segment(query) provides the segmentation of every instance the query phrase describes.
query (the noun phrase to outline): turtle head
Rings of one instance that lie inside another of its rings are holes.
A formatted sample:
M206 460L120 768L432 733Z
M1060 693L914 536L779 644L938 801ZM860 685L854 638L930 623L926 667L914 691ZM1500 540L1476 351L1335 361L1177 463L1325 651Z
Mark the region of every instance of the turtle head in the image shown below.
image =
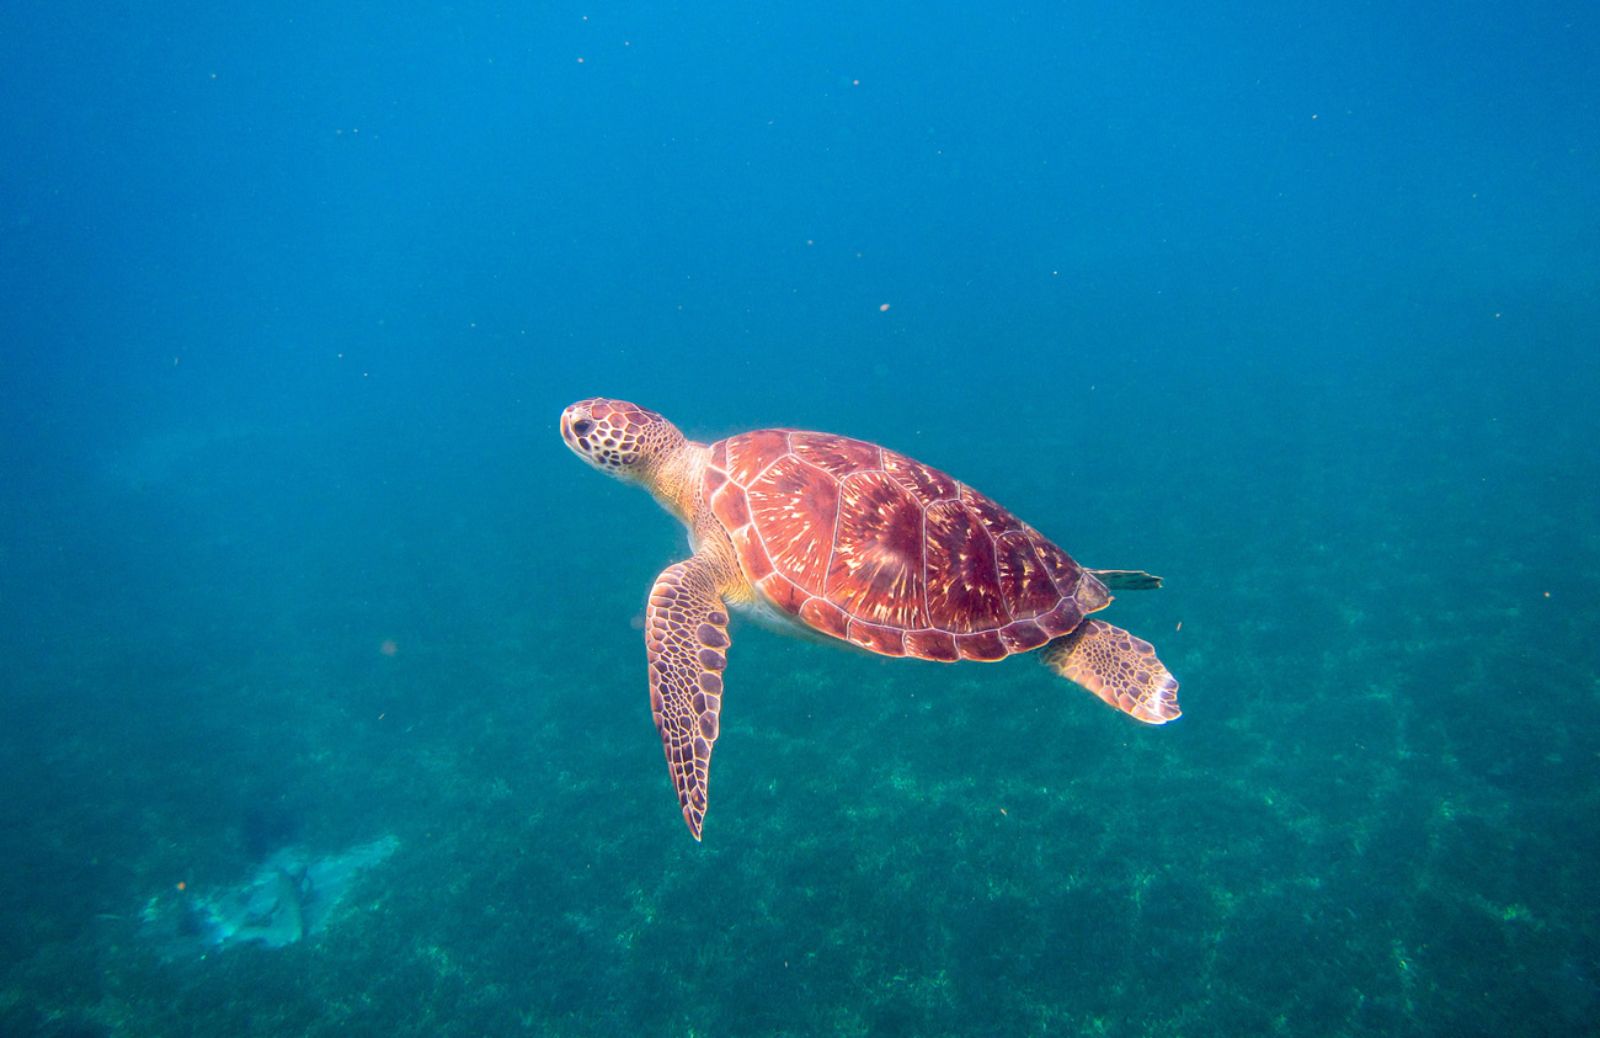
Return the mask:
M619 479L649 480L655 462L686 441L682 433L662 415L625 401L591 397L570 405L561 413L560 432L567 446L591 465Z

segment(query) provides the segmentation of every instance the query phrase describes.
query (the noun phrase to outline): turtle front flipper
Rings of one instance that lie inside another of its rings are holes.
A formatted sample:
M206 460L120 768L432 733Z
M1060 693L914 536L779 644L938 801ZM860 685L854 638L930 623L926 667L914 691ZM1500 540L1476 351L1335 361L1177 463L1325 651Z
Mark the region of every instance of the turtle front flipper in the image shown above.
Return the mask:
M684 818L694 838L699 841L707 802L709 761L718 734L722 679L730 639L726 631L728 616L714 578L713 567L706 557L698 555L663 570L651 590L645 627L652 711Z
M1087 689L1109 704L1141 721L1152 724L1163 724L1180 716L1177 700L1178 683L1156 656L1152 645L1126 631L1099 620L1086 619L1072 632L1049 643L1042 652L1042 660L1050 669Z

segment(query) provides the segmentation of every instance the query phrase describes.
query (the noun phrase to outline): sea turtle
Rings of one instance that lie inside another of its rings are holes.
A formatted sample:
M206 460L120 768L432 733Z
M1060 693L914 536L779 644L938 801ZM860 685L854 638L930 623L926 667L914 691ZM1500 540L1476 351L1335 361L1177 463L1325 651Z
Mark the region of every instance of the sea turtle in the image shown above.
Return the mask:
M651 707L684 818L695 840L701 839L711 753L719 732L730 606L750 608L786 626L850 642L875 653L943 661L994 661L1039 648L1045 665L1140 721L1159 725L1179 717L1176 682L1147 642L1088 615L1112 601L1108 589L1159 587L1161 579L1140 571L1086 570L1058 547L984 494L902 454L846 436L779 428L746 432L708 445L690 441L664 416L628 402L595 397L572 404L560 415L560 435L575 453L603 472L644 487L688 526L693 555L664 569L650 591L645 620Z

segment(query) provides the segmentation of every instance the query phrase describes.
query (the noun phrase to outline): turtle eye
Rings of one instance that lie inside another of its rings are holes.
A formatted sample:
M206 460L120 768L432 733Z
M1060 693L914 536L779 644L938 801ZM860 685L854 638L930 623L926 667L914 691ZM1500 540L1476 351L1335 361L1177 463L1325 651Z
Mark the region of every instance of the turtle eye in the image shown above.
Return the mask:
M573 423L571 427L573 433L578 436L585 436L593 427L594 423L588 419L580 419Z

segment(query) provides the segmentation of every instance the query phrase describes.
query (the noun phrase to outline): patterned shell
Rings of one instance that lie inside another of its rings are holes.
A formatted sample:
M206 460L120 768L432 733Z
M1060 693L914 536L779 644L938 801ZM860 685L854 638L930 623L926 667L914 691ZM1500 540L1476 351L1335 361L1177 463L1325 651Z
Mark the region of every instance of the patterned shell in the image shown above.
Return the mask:
M729 533L751 584L776 607L814 629L882 654L940 660L996 660L1035 648L1078 627L1084 616L1110 602L1106 587L1055 545L986 496L936 470L874 444L835 435L779 429L750 432L715 443L704 477L703 498Z

